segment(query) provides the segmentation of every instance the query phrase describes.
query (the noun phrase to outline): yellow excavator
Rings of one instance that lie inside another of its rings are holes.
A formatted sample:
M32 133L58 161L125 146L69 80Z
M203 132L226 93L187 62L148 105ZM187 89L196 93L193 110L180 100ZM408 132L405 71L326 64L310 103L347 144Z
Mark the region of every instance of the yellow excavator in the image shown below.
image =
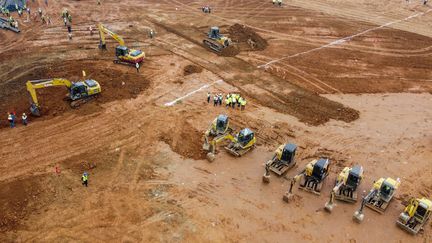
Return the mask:
M364 206L368 207L373 210L379 213L384 213L389 204L391 200L394 196L397 189L400 184L399 178L395 180L391 178L380 178L378 181L374 182L373 186L369 193L364 197L361 204L360 209L355 212L352 218L359 223L363 221L364 217L363 210Z
M105 34L110 36L119 43L115 50L116 59L113 62L117 64L121 64L132 65L138 68L143 61L145 57L145 53L143 51L139 50L130 49L126 46L123 38L110 30L103 25L99 23L98 27L100 38L99 48L106 51L106 43Z
M225 150L231 154L239 157L243 155L255 147L256 139L254 133L248 128L244 128L246 129L241 130L238 134L234 136L229 133L228 134L217 137L210 142L206 150L208 151L207 155L207 159L211 162L215 159L216 148L217 144L229 139L230 143L226 146L225 145Z
M218 53L222 52L223 49L227 47L232 43L230 38L226 37L221 34L220 33L219 27L211 27L210 30L207 35L207 38L203 40L203 44L208 47L212 50Z
M296 163L294 159L297 148L298 147L294 144L288 143L279 146L271 160L267 161L265 165L265 173L262 178L264 183L269 183L270 179L270 171L272 171L276 174L280 176L286 173L290 168L294 167Z
M32 99L32 103L30 109L32 115L36 116L40 116L42 114L40 112L41 108L38 101L37 94L36 90L38 89L50 87L55 86L63 86L67 87L68 91L67 97L71 102L70 104L72 108L76 108L85 103L96 96L101 93L101 86L96 80L90 79L83 81L76 82L72 82L66 79L60 78L56 78L52 79L46 79L27 81L26 87Z
M425 226L429 219L432 213L432 201L426 198L417 199L412 197L409 202L409 203L404 210L400 215L396 223L403 229L415 235Z
M313 160L307 164L304 170L291 179L290 187L283 197L283 200L288 203L292 199L293 195L292 191L294 186L297 181L300 181L299 185L299 189L319 195L325 179L329 173L330 160L326 158L321 158Z
M357 165L351 168L346 167L340 172L336 180L336 183L330 194L330 200L325 204L325 208L328 212L332 211L335 205L334 201L335 199L351 203L355 203L357 200L357 189L360 184L363 177L363 166Z
M204 138L204 140L203 149L208 151L210 146L209 137L211 137L214 139L218 139L218 137L224 136L232 132L233 129L230 127L229 122L229 117L226 115L222 115L222 114L215 118L214 120L210 126L205 133Z

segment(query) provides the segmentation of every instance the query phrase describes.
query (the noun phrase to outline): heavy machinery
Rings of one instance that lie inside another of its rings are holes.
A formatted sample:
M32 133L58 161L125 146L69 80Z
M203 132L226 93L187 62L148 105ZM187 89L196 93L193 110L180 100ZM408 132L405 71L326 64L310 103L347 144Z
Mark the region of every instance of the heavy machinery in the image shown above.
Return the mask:
M223 49L227 47L231 44L231 39L220 34L220 32L219 27L211 27L210 30L207 35L207 39L203 39L203 44L208 47L212 50L218 53L222 52Z
M264 182L268 183L270 178L270 171L272 171L276 174L280 176L286 173L290 168L294 167L296 163L294 159L297 147L295 144L288 143L279 146L271 160L267 161L265 166L266 170L266 171L263 177L263 182Z
M209 141L209 137L213 137L213 139L217 138L221 136L224 136L232 132L232 128L229 125L229 120L228 116L220 114L217 118L216 117L210 126L205 133L204 138L203 150L209 150L210 143Z
M115 33L110 30L103 25L99 23L98 26L100 38L99 48L106 51L106 45L105 34L110 36L119 43L115 50L116 59L113 62L117 64L123 64L136 66L138 68L143 61L145 57L145 53L143 51L139 50L130 49L124 45L125 43L122 37Z
M32 102L30 109L31 113L35 116L40 116L40 110L41 108L38 101L37 94L36 90L38 89L55 86L63 86L67 87L68 91L67 98L71 101L70 104L72 108L76 108L85 103L96 96L101 93L101 86L96 80L90 79L83 81L76 82L72 82L66 79L58 78L52 79L46 79L27 81L26 85L27 89L31 96Z
M398 226L412 234L416 234L425 226L429 219L432 213L432 201L428 199L424 198L419 199L411 198L409 203L401 214L396 222Z
M296 182L300 180L299 188L306 191L311 192L317 195L320 195L321 189L325 179L329 175L329 170L330 160L326 158L321 158L317 160L313 160L307 164L305 169L300 173L293 178L292 178L290 187L287 193L283 197L283 201L289 202L293 196L292 191L293 187Z
M207 150L208 151L207 155L207 159L211 162L215 159L216 147L221 141L229 140L230 142L226 147L225 145L225 150L234 155L239 157L243 155L249 151L255 146L256 140L254 133L248 128L244 128L246 129L241 130L238 134L234 136L229 133L228 134L217 137L210 142Z
M380 178L378 181L374 182L373 186L369 193L363 198L361 206L359 210L355 212L353 217L356 221L360 223L364 219L363 210L364 206L371 208L373 210L382 214L386 210L397 189L400 184L399 178L395 180L391 178Z
M334 204L334 199L335 199L351 203L355 203L357 200L357 189L363 177L363 166L357 165L351 168L346 167L340 172L336 180L336 183L330 194L330 200L325 205L325 209L329 212L333 211Z

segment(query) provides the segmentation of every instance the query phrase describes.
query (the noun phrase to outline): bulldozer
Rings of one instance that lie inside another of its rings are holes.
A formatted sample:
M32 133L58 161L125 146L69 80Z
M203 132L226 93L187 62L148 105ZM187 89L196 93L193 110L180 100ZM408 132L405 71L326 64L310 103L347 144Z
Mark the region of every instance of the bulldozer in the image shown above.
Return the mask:
M207 35L207 38L203 40L203 44L208 47L213 51L218 53L222 52L223 49L231 45L231 39L220 34L220 32L219 27L211 27L210 30Z
M227 134L231 133L233 129L229 126L229 117L221 114L216 118L214 120L205 133L204 138L203 150L209 150L210 143L209 141L209 137L211 137L214 139L218 139L218 137L227 135Z
M280 145L275 152L275 153L271 160L267 161L265 165L266 172L263 176L263 182L268 183L270 179L270 170L279 176L281 176L284 174L296 164L294 159L297 147L295 144L288 143L286 144Z
M373 186L369 193L363 198L361 206L359 210L354 213L353 218L359 223L363 221L364 217L363 210L364 206L365 206L381 214L384 213L395 193L397 189L400 184L399 178L395 180L391 178L380 178L378 181L374 182Z
M283 197L284 202L289 202L293 196L292 192L294 184L298 181L300 181L299 185L299 189L305 190L305 191L313 193L316 195L320 195L321 189L323 185L325 179L329 173L330 160L326 158L322 158L313 160L307 164L305 169L300 173L295 176L291 181L290 187Z
M429 219L432 213L432 201L428 199L424 198L419 199L417 198L411 198L408 205L407 205L404 210L400 215L396 223L398 226L412 234L416 234L425 226Z
M207 154L207 158L210 162L214 161L216 152L216 145L226 140L230 141L228 145L224 147L226 151L235 156L239 157L243 155L255 147L256 139L254 133L248 128L244 128L246 129L241 130L238 134L234 136L229 133L221 136L217 137L207 144L209 144L207 151L209 151Z
M346 167L340 172L336 180L335 186L332 190L330 194L330 199L325 205L325 209L329 212L333 211L334 203L335 199L346 202L351 203L356 203L358 195L357 194L357 189L360 184L363 177L363 166L357 165L351 168Z
M126 46L123 38L110 30L103 25L99 23L98 27L100 38L99 48L106 51L106 41L105 34L110 36L120 44L116 47L115 51L116 59L112 61L116 64L134 65L137 68L139 68L145 57L145 53L143 51L139 50L130 49Z
M32 101L30 109L31 114L35 116L41 116L40 110L41 110L40 104L39 104L36 90L39 89L54 86L63 86L67 87L68 91L67 97L70 102L71 107L75 108L95 97L101 93L101 87L99 83L95 80L91 79L83 80L85 81L72 82L66 79L60 78L55 78L53 79L47 79L35 80L27 81L26 86L27 90L31 97Z

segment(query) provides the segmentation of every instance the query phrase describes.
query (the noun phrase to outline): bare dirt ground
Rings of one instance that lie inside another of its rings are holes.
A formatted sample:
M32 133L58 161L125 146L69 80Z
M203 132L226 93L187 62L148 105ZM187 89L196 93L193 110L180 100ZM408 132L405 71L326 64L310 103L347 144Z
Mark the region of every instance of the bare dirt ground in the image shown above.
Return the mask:
M33 14L40 5L51 17L54 24L46 26L36 19L26 22L20 18L21 34L0 31L0 159L0 242L24 241L45 242L62 241L109 242L432 242L432 226L430 222L418 236L412 236L397 228L395 222L408 197L432 197L432 138L430 132L432 128L432 10L417 1L354 1L348 0L288 1L280 8L273 6L270 1L247 0L233 1L212 0L213 13L206 15L199 10L207 2L179 0L146 1L136 0L121 1L103 0L99 7L95 1L50 1L46 7L42 0L29 3ZM344 166L363 164L365 177L360 189L366 192L378 177L401 178L401 187L384 215L365 209L365 222L359 225L352 221L352 214L360 206L339 203L331 215L323 210L336 175ZM331 174L320 197L296 190L296 201L287 205L281 199L290 181L273 175L269 185L262 184L263 165L279 144L290 142L298 144L297 165L287 176L296 175L310 159L325 156L331 159ZM102 96L78 109L71 109L64 99L66 91L63 87L37 91L43 110L42 118L31 118L29 127L7 128L6 112L15 111L19 114L29 109L29 97L24 87L27 80L58 77L79 80L82 70L102 85ZM258 146L240 159L221 151L213 163L207 162L201 148L203 133L211 121L220 113L228 114L235 128L249 127L256 132ZM108 52L98 50L98 33L90 35L88 28L100 22L121 35L129 47L143 49L147 56L139 74L135 68L113 64L115 42L108 39ZM219 26L222 33L233 37L233 48L219 56L202 46L202 40L210 26ZM205 101L207 92L220 93L239 92L249 101L245 111L210 106ZM73 41L67 40L67 32L59 16L63 8L68 8L73 16ZM79 183L83 171L89 171L89 187L85 188ZM156 38L148 39L148 28L156 29ZM62 171L58 176L53 170L57 164Z

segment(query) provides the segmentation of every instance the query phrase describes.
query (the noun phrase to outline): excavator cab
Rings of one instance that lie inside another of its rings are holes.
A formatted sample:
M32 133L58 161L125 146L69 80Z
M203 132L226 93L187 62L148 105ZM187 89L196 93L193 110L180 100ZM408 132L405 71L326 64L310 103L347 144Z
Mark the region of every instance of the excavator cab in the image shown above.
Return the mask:
M351 190L355 191L360 183L363 175L363 167L359 165L355 165L350 171L348 175L348 177L346 181L346 186L348 186Z
M327 175L328 173L329 159L326 159L322 158L318 160L313 167L312 173L312 177L313 177L319 181L323 180Z
M297 147L295 144L285 144L285 145L281 154L281 156L279 159L287 164L289 164L293 162L295 155Z
M243 147L247 145L248 143L254 139L254 133L248 128L244 128L246 129L241 130L238 135L237 138L238 143Z
M223 37L220 33L219 27L211 27L211 28L208 34L208 38L215 40L218 40L222 38Z
M129 52L129 51L128 47L119 45L119 46L116 47L116 56L118 57L123 56L127 56Z
M395 187L394 184L390 182L388 177L387 179L383 181L379 191L381 196L385 201L389 201L392 197L395 191Z
M219 115L216 120L216 130L218 134L221 133L219 134L225 133L225 132L227 129L228 128L229 120L228 116L224 115Z

